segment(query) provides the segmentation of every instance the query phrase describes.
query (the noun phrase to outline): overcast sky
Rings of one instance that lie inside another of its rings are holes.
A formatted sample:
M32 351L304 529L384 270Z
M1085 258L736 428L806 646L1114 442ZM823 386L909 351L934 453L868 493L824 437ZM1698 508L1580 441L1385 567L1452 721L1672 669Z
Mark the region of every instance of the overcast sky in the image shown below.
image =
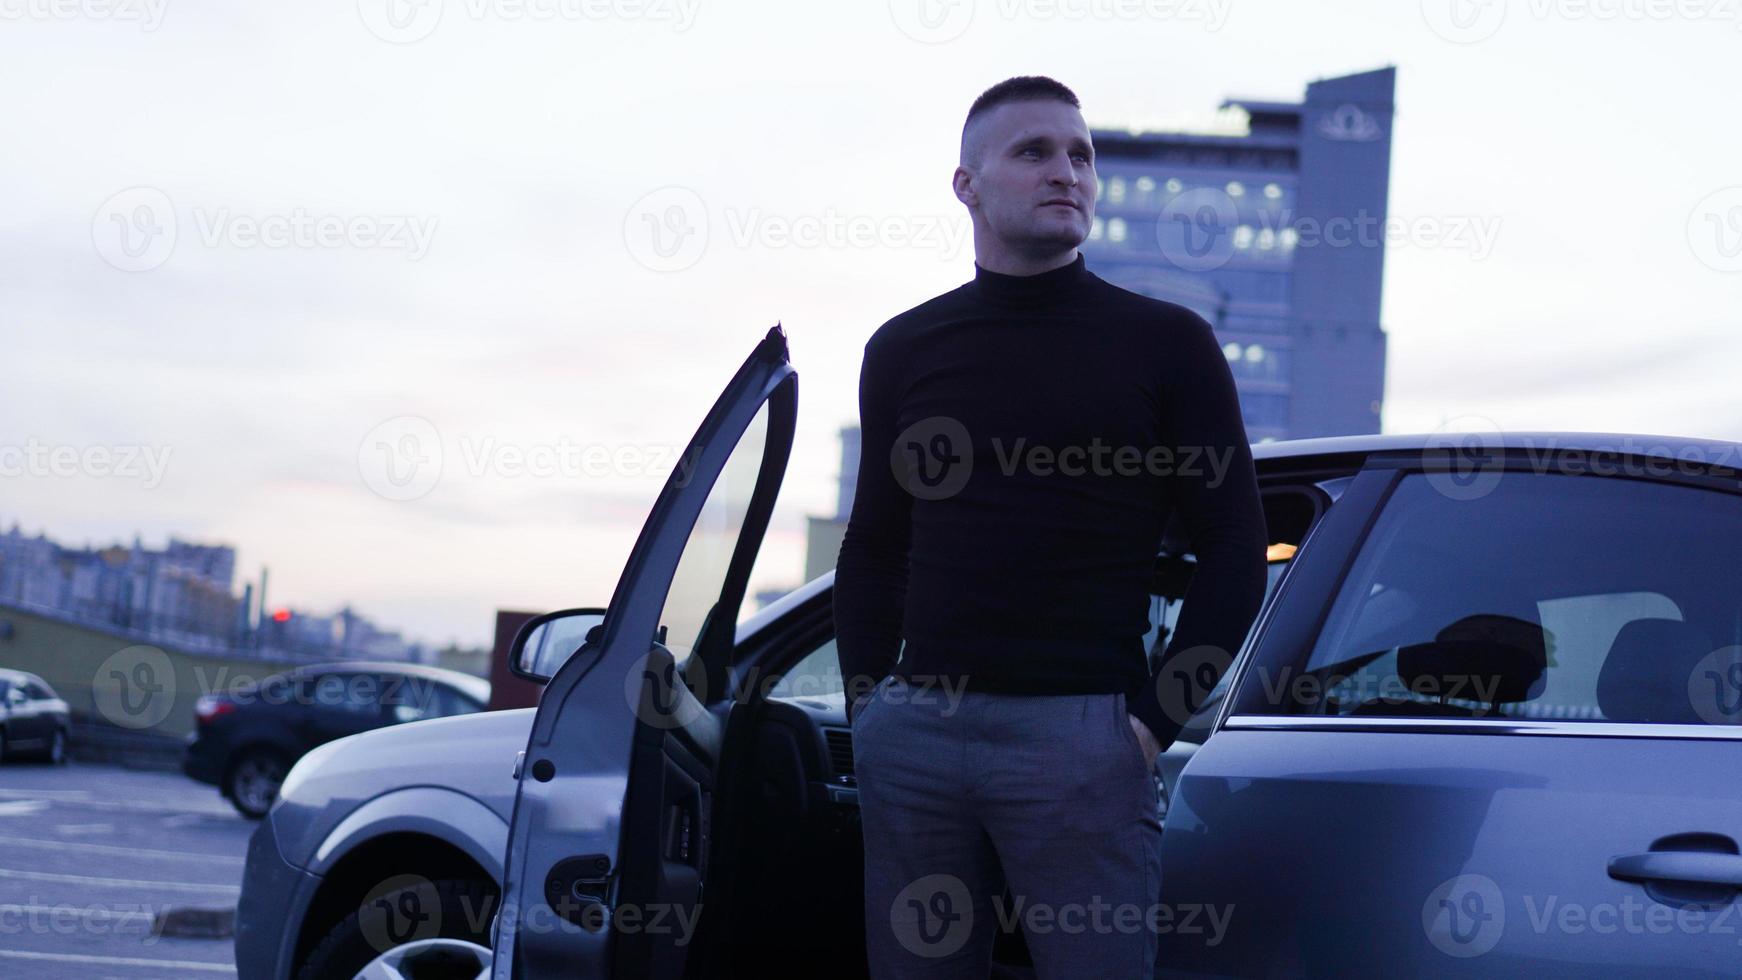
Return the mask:
M0 0L1 333L1 521L72 544L180 538L236 545L241 578L271 567L273 601L323 612L347 603L420 639L487 643L494 609L603 604L672 457L750 348L775 321L784 322L801 380L798 440L760 576L766 584L799 581L804 515L833 513L840 426L854 422L861 345L884 319L973 276L965 212L949 191L962 114L979 91L1010 74L1049 73L1077 90L1091 125L1204 119L1225 96L1300 99L1309 80L1392 65L1399 69L1390 208L1399 219L1486 222L1489 248L1404 241L1387 255L1383 324L1391 336L1383 427L1393 433L1456 425L1631 431L1742 439L1742 403L1732 396L1742 352L1742 128L1735 124L1742 22L1729 0L1439 0L1356 4L1337 0L903 0L841 4L691 0L322 0L298 4L124 0ZM440 442L439 480L401 488L361 448L418 435ZM593 471L540 475L514 468L563 448ZM807 231L857 228L870 234L818 242ZM59 446L81 451L72 469L53 463Z

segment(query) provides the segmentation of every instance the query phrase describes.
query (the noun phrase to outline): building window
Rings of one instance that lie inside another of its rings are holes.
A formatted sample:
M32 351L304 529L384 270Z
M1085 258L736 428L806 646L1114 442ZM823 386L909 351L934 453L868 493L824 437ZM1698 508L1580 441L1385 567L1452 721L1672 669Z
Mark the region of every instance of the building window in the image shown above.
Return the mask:
M1235 229L1233 241L1235 247L1239 249L1246 249L1251 247L1254 237L1254 229L1248 225L1239 225Z
M1265 349L1259 344L1254 343L1247 347L1244 355L1247 362L1255 364L1263 360L1265 356Z
M1277 200L1281 198L1282 194L1280 186L1274 182L1265 184L1263 191L1265 198L1272 200Z
M1257 238L1257 245L1260 250L1268 250L1274 248L1276 244L1277 235L1271 228L1265 228L1259 231Z
M1285 250L1294 248L1298 240L1298 233L1296 229L1292 228L1284 228L1280 233L1280 242Z
M1104 226L1103 219L1097 216L1093 218L1089 235L1089 240L1098 241L1103 237L1104 231Z
M1107 226L1108 239L1113 242L1122 242L1126 240L1127 230L1125 220L1116 217L1109 220Z
M1245 190L1244 185L1238 181L1230 181L1226 186L1226 191L1229 196L1235 198L1240 198L1244 196Z
M1179 194L1183 189L1183 184L1178 178L1169 178L1164 185L1166 191L1170 194Z
M1143 194L1148 194L1154 191L1156 185L1154 179L1148 176L1140 176L1135 183L1136 189Z
M1242 350L1241 345L1235 342L1229 342L1224 344L1222 349L1226 359L1231 362L1238 361L1242 355Z
M1107 188L1107 197L1110 203L1117 204L1123 203L1126 189L1124 178L1115 176L1108 181Z

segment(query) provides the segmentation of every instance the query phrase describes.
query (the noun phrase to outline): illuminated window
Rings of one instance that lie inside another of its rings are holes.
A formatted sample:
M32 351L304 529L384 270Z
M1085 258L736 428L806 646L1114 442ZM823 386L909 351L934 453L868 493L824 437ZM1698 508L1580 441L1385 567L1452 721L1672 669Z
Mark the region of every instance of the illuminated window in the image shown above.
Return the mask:
M1126 188L1124 179L1120 177L1114 177L1109 180L1107 187L1107 197L1110 202L1116 204L1123 202Z
M1110 241L1115 242L1125 242L1127 232L1126 223L1123 219L1115 217L1109 220L1107 227L1107 234Z
M1236 227L1233 239L1234 247L1241 249L1246 249L1251 247L1254 237L1254 230L1251 226L1241 225Z
M1231 181L1226 186L1226 191L1229 196L1236 198L1244 197L1245 189L1242 183L1238 181Z
M1178 178L1169 178L1164 185L1166 191L1171 194L1178 194L1183 188L1183 184Z
M1279 185L1275 183L1267 183L1263 189L1263 193L1266 198L1272 200L1280 199L1282 195L1281 189Z
M1298 241L1298 232L1292 228L1284 228L1280 234L1280 240L1284 249L1292 249Z
M1224 344L1222 349L1226 359L1230 361L1235 361L1239 360L1242 354L1242 349L1240 344L1233 342L1229 342Z
M1248 346L1245 351L1245 358L1247 362L1256 364L1262 361L1265 356L1265 349L1259 344L1254 343Z
M1153 192L1156 186L1154 179L1148 176L1142 176L1137 179L1135 183L1136 188L1140 193L1147 194Z
M1103 219L1097 216L1093 218L1089 235L1090 240L1100 240L1104 233Z
M1257 244L1260 249L1265 250L1275 247L1277 236L1272 229L1266 228L1259 231L1257 238Z

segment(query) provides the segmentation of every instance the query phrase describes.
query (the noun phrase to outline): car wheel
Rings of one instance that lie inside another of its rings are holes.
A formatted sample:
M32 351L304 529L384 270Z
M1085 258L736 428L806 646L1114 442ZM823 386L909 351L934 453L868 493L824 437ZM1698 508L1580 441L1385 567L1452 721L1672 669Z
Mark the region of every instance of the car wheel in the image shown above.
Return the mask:
M463 947L434 940L458 940L488 949L499 895L491 883L474 879L444 879L433 882L409 873L389 880L404 883L380 894L373 893L315 945L296 976L298 980L323 980L327 978L364 976L393 977L390 967L407 980L429 977L473 977L477 971L465 972L458 962L450 962ZM425 954L420 957L404 957L415 946Z
M252 749L244 752L231 766L225 780L226 794L240 813L250 819L262 819L269 810L290 767L289 763L281 752L269 749Z
M63 765L67 762L66 751L66 734L64 730L58 728L54 733L49 746L43 756L43 761L55 766Z

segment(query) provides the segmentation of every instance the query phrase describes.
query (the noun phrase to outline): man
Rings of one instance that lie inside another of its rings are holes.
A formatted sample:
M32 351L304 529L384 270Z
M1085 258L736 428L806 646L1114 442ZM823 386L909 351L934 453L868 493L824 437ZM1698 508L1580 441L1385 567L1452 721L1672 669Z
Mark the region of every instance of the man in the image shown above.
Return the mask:
M1208 692L1202 665L1223 669L1263 601L1265 535L1254 470L1231 375L1209 324L1189 310L1116 288L1087 271L1077 247L1089 234L1097 192L1093 145L1074 93L1051 78L1020 76L991 87L969 109L953 186L974 222L975 280L888 320L866 343L860 383L862 447L855 500L838 559L834 616L853 729L864 839L867 953L874 978L985 978L999 922L1021 921L1039 977L1146 978L1154 967L1160 868L1154 762ZM1144 649L1151 574L1166 519L1178 508L1198 562L1174 635L1152 673Z

